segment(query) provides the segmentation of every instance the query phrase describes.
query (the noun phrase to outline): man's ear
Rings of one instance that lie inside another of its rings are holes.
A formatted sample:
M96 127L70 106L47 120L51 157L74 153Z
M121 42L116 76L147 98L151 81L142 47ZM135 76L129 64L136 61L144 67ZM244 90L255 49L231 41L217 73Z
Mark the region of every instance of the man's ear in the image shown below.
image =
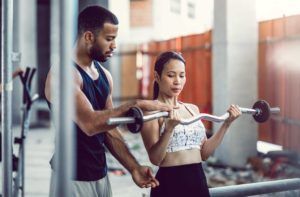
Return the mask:
M84 31L84 40L89 43L93 43L95 39L95 38L94 34L90 31L86 31L85 33Z

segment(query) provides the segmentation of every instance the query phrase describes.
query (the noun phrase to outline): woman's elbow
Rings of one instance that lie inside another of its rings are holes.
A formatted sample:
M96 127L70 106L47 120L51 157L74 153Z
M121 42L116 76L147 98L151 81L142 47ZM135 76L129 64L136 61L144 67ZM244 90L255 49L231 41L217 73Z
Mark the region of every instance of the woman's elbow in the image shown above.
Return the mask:
M149 159L152 164L158 166L159 166L162 161L163 160L156 155L154 155L150 153L149 155Z
M201 153L201 157L202 161L206 161L209 157L209 155L207 154Z
M150 158L152 157L149 158L151 163L156 166L159 166L161 162L161 161L155 158Z

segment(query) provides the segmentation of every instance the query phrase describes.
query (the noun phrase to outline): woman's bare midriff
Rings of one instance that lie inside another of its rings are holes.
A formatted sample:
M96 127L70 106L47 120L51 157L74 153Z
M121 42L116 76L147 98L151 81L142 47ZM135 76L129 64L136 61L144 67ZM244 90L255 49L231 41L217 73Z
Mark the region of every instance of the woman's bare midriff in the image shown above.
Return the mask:
M201 154L199 149L192 149L190 150L185 150L174 152L166 153L166 155L163 161L161 162L160 167L166 167L184 165L189 164L198 163L202 162Z

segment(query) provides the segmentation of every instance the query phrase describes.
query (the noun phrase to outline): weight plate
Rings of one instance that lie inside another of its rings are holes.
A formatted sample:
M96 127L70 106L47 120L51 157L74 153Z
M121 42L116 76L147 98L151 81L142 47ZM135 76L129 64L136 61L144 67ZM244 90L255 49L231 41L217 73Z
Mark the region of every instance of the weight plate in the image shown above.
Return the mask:
M137 107L131 107L126 116L128 117L132 117L135 118L135 123L131 123L127 124L127 127L129 131L133 133L137 133L142 129L143 123L143 113L141 109Z
M256 121L260 123L264 122L269 119L270 115L270 108L269 104L265 101L264 100L260 100L258 101L254 104L252 108L254 109L258 109L259 111L259 113L258 114L254 114L253 117Z

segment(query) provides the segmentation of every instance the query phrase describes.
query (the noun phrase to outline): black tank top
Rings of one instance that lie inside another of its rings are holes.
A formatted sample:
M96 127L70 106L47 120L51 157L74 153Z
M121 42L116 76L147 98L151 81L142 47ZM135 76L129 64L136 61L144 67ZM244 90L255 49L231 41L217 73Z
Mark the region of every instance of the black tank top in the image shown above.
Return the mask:
M105 134L101 133L93 136L88 136L75 124L77 136L77 174L76 179L82 181L93 181L98 180L106 176L107 172L107 167L105 153L104 142ZM98 79L94 80L82 69L77 65L76 66L82 77L83 81L83 85L82 90L92 105L95 110L104 110L106 102L110 91L108 79L107 79L106 75L98 62L94 61L95 66L99 74Z
M76 164L77 168L76 173L74 179L80 181L95 181L100 179L106 176L107 172L107 166L106 161L104 144L105 134L103 133L97 134L93 136L88 136L80 129L78 125L74 121L76 132ZM103 70L98 62L94 61L94 64L99 74L98 79L94 80L85 72L82 68L75 64L75 66L81 75L83 82L82 90L92 105L94 110L103 110L105 107L106 101L110 91L109 83L107 78Z

